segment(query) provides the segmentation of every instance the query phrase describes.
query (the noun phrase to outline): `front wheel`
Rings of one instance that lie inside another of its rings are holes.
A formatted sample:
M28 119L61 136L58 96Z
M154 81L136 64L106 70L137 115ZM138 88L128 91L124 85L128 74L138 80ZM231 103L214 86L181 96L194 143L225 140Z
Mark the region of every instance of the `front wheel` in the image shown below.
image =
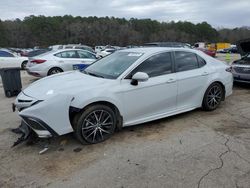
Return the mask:
M117 120L116 116L114 112L110 107L103 105L99 104L101 105L97 105L91 106L84 110L82 114L81 115L74 117L78 119L76 119L74 124L75 134L78 140L83 144L94 144L102 142L107 139L111 137L115 130L116 126Z
M220 83L214 83L210 85L206 91L204 96L202 106L204 110L211 111L216 109L220 104L222 100L224 93L223 89Z

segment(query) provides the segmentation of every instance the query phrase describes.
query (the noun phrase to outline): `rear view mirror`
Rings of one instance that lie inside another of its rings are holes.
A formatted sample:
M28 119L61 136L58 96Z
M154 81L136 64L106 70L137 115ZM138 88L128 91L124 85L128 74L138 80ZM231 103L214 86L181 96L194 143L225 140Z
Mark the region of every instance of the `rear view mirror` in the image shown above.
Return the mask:
M138 85L138 82L143 82L148 80L149 78L148 74L143 72L139 72L135 73L132 77L131 84L134 85Z

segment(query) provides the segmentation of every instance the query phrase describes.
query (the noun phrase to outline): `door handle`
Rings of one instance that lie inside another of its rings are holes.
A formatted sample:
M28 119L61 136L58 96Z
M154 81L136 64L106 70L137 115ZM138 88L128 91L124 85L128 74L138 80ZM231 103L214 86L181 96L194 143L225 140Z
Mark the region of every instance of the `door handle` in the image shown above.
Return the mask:
M171 83L176 82L176 80L172 78L171 78L165 83Z
M205 71L206 72L204 72L200 75L204 76L209 75L209 73Z

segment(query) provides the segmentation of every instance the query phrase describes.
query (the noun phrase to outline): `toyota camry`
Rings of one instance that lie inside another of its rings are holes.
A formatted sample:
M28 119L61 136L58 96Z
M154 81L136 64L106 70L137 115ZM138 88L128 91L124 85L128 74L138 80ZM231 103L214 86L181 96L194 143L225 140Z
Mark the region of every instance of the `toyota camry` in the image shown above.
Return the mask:
M30 131L36 133L39 138L49 138L54 136L58 136L73 132L81 143L85 143L92 144L101 142L111 137L114 132L124 127L143 123L185 112L201 107L205 110L210 111L216 109L224 99L232 93L232 87L233 79L230 67L224 63L211 57L197 50L178 48L166 48L162 47L150 48L135 48L118 51L97 61L91 65L82 72L78 71L74 71L56 74L39 80L35 82L21 92L16 99L14 107L18 109L20 117Z

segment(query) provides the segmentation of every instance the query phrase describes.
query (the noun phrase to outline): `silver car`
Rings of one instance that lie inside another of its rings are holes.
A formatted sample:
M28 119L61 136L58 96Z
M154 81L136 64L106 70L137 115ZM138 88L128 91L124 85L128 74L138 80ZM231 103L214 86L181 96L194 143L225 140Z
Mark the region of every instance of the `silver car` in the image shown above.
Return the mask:
M239 82L250 83L250 39L244 39L246 40L239 41L237 45L238 50L242 57L241 59L237 60L232 63L232 72L234 77L234 81L237 82Z

